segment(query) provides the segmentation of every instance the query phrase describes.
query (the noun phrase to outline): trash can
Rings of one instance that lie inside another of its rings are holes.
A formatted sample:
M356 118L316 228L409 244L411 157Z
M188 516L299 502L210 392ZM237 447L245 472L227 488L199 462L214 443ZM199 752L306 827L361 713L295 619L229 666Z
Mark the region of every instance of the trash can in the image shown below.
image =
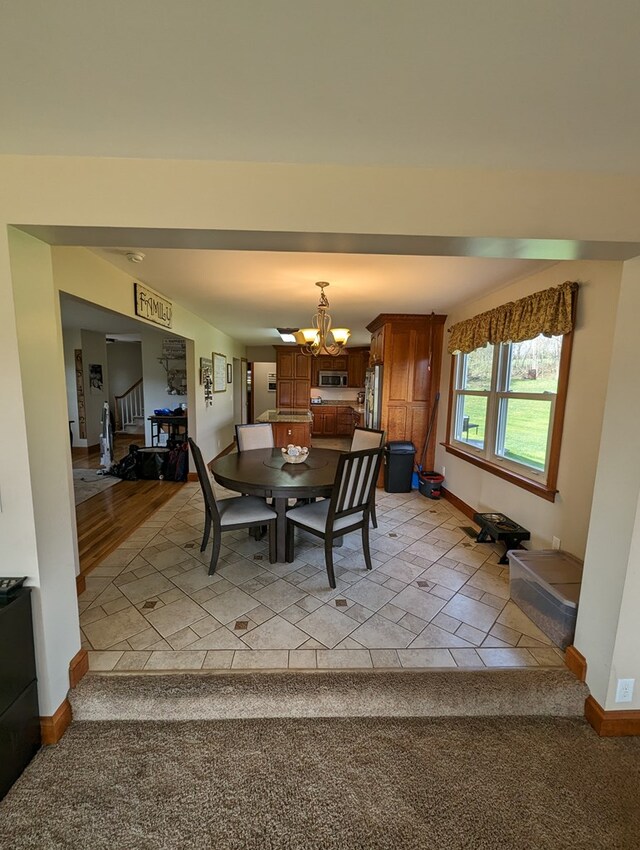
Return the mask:
M410 492L411 488L416 448L412 442L398 441L391 441L386 444L384 452L384 488L386 492L396 493L403 492Z

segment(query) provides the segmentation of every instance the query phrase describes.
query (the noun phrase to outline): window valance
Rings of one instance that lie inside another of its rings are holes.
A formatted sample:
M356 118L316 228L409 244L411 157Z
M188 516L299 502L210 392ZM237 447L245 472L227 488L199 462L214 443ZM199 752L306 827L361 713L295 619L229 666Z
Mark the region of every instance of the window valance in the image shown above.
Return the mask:
M448 352L452 354L459 353L468 353L489 343L518 342L533 338L541 334L548 336L564 335L573 329L574 305L579 283L567 281L559 286L544 290L485 312L467 320L454 324L449 330Z

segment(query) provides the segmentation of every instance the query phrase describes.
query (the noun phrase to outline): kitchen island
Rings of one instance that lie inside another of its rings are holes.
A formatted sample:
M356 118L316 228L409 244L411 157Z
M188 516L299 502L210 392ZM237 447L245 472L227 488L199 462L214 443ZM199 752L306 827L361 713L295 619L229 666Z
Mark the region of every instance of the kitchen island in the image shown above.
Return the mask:
M311 443L311 431L312 415L309 409L288 409L278 408L265 411L256 418L256 423L271 423L273 431L275 446L281 448L291 444L310 447Z

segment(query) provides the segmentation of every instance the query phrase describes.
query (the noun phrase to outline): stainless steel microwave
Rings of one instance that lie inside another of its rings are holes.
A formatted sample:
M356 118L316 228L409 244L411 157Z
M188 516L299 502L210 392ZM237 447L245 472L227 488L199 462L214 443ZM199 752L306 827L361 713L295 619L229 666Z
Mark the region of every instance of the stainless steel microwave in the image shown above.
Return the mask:
M319 387L348 387L348 373L340 371L319 371Z

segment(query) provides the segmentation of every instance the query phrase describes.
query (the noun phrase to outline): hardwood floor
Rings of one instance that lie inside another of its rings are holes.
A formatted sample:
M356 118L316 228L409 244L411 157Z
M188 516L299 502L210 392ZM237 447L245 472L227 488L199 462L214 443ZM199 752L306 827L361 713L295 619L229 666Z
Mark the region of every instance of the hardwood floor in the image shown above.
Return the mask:
M86 574L141 524L174 495L182 485L178 482L159 480L141 480L137 481L123 481L76 506L77 531L80 568L81 574ZM73 468L99 469L99 451L73 459ZM114 448L114 458L119 459L127 453L128 444L136 442L136 435L126 435L116 436Z

